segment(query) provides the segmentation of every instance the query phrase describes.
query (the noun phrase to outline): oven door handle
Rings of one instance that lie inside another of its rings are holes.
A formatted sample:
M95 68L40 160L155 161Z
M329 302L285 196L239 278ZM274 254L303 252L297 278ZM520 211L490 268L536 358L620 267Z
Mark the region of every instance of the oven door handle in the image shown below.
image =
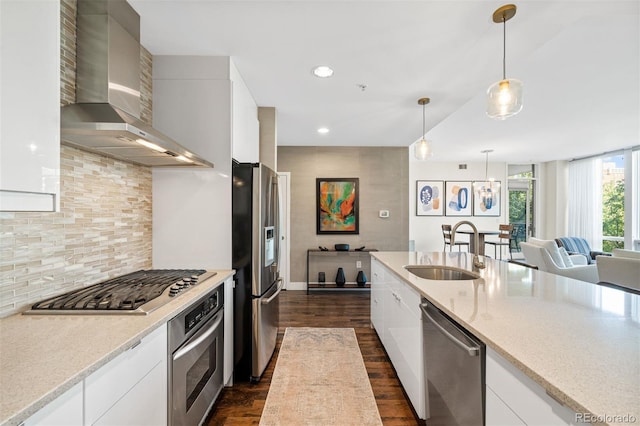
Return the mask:
M208 329L207 331L190 343L177 351L173 356L173 360L174 362L178 360L183 356L198 346L204 341L210 337L216 330L220 324L223 318L222 311L221 311L212 319L213 323Z
M264 305L268 304L274 300L280 293L281 292L284 285L282 276L281 278L280 276L276 281L276 282L280 283L277 290L275 294L274 294L266 300L262 300L261 303Z

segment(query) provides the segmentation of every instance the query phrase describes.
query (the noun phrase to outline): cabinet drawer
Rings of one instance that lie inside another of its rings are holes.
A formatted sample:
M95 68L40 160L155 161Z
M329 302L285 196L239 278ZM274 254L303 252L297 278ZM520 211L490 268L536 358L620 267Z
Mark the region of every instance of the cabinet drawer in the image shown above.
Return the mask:
M95 426L106 426L110 425L127 426L154 426L167 424L167 396L165 390L167 387L167 372L166 363L162 362L154 367L142 380L94 423Z
M401 281L398 290L398 294L402 301L409 311L412 317L421 320L421 311L420 309L421 297L418 292L409 285Z
M486 387L486 426L526 426L524 422L488 387Z
M79 426L83 425L83 408L82 404L83 398L83 382L77 384L30 417L22 424L25 426Z
M385 332L385 347L402 385L416 412L420 418L425 418L424 411L424 386L422 340L422 330L420 320L415 318L404 303L392 303L396 306L392 313L396 316Z
M542 425L546 426L575 424L575 413L549 396L542 387L494 351L487 347L486 366L486 385L492 391L520 418L528 425Z
M160 363L166 365L167 353L167 343L166 324L163 325L144 338L140 344L126 351L85 379L85 420L87 424L92 424L114 405L117 401L139 382ZM166 386L162 390L166 398ZM164 375L168 374L165 367Z
M385 279L384 269L380 262L375 259L372 258L371 261L371 282L374 283L382 283L386 280Z

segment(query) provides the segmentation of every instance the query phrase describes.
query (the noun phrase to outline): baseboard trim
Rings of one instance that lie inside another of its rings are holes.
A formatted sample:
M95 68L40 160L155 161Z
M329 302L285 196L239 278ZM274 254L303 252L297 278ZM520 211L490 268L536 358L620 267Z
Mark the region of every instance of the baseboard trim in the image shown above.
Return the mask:
M307 289L306 282L289 282L287 285L286 289L289 290L301 290L306 291Z

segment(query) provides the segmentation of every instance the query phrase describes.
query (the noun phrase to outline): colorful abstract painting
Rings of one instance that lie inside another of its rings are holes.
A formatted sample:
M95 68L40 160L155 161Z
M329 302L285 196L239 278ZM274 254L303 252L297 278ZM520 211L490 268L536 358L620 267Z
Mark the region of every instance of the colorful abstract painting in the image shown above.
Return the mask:
M358 194L359 178L316 178L317 186L316 205L317 217L317 234L359 234L358 219Z

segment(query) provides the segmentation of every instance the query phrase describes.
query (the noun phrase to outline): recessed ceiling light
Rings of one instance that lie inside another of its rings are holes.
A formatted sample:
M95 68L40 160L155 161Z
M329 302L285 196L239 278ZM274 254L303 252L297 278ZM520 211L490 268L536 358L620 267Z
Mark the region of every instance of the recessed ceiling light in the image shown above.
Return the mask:
M328 128L324 127L317 129L317 132L321 134L325 134L329 133L330 130Z
M328 66L324 65L322 65L314 68L312 71L314 75L320 78L327 78L332 76L334 72L333 69Z

